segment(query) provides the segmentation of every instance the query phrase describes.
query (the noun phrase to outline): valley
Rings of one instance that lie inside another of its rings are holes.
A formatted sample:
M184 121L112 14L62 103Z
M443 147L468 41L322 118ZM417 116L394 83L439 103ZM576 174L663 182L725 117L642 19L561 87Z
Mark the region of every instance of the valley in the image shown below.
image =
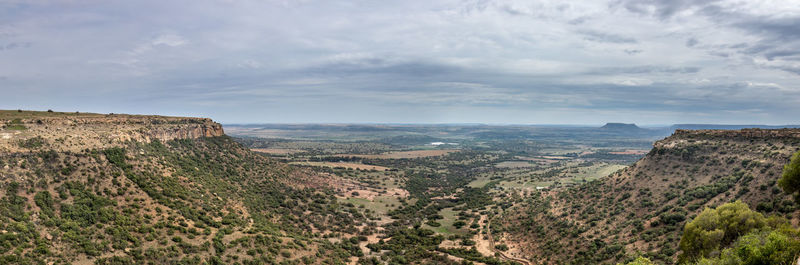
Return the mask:
M595 127L447 125L220 125L208 119L126 115L3 111L0 168L2 184L0 264L399 264L617 264L644 260L658 264L683 263L683 227L706 210L737 201L770 218L769 226L792 230L798 223L796 202L777 185L784 166L800 148L800 129L680 130L667 137L661 131L620 124Z

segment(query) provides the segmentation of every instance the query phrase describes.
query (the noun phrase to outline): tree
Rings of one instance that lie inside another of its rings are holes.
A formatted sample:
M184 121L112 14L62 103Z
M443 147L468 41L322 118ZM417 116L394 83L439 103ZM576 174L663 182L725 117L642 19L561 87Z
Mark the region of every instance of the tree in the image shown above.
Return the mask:
M740 201L724 204L714 209L706 208L703 212L694 219L685 225L683 235L680 242L680 248L683 252L679 257L679 262L682 263L693 261L710 256L715 253L719 253L720 249L728 246L732 243L741 235L747 234L748 232L762 228L767 225L767 219L760 213L750 210L746 204Z
M800 150L792 156L790 163L784 166L783 174L778 183L781 188L788 194L793 194L796 200L800 203L800 193L797 192L800 191Z
M792 264L796 261L797 253L800 252L800 240L796 235L797 231L793 229L784 227L784 228L774 230L766 229L751 232L741 237L730 247L721 251L719 257L704 258L698 261L696 265L739 264L743 265L770 264Z

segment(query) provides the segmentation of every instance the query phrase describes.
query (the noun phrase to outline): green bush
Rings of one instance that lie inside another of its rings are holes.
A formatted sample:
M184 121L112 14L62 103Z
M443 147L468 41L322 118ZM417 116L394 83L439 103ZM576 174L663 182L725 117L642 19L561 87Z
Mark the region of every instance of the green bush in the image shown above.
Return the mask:
M27 129L24 125L21 120L17 118L13 120L7 124L6 129L13 130L25 130Z
M731 247L722 251L719 257L701 259L695 264L723 264L740 265L777 264L794 264L795 259L800 251L800 240L795 236L791 235L797 232L784 229L770 231L766 230L762 231L755 231L747 234L738 239Z
M800 191L800 150L793 155L789 164L785 165L782 176L778 182L778 184L786 193L793 194L798 202L800 202L800 194L797 192Z
M739 236L766 226L766 219L762 214L750 210L748 206L740 201L724 204L714 209L707 208L703 212L690 222L685 225L683 235L680 242L680 248L683 252L678 259L682 262L693 261L706 257L722 248L730 245Z

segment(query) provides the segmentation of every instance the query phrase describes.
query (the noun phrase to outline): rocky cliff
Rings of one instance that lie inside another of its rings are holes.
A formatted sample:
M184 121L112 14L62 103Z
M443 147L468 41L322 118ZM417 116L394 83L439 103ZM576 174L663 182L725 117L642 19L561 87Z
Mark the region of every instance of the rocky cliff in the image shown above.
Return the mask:
M796 226L800 218L797 213L798 205L775 184L793 153L800 151L800 129L743 129L739 130L678 130L671 136L656 142L652 150L643 158L631 166L602 179L563 191L546 193L539 197L534 197L529 205L511 210L504 229L516 232L511 239L520 242L530 255L546 258L552 263L579 264L615 263L642 254L661 263L674 263L683 224L708 207L713 208L725 203L740 200L761 213L788 217Z
M26 111L0 111L0 151L9 152L15 152L45 146L49 146L62 151L75 151L96 148L102 148L118 145L129 141L150 142L154 140L166 141L178 139L194 139L204 137L212 137L225 135L222 126L208 118L198 118L108 114L32 112Z

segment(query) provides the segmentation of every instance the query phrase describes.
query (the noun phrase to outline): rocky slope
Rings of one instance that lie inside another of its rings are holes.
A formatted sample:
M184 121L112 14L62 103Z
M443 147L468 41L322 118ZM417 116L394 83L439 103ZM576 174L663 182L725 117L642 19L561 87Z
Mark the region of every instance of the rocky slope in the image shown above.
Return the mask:
M333 191L323 185L319 175L278 162L249 151L225 136L220 125L208 119L148 116L2 111L0 115L0 209L0 264L277 264L321 263L340 264L361 253L356 235L367 236L373 233L363 229L366 219L364 210L339 203Z
M3 127L0 131L0 152L11 152L22 151L17 143L40 137L44 144L58 142L52 146L62 151L76 151L88 148L104 148L132 141L148 143L155 139L164 142L177 139L195 139L203 137L210 137L223 136L224 132L221 125L206 118L196 118L136 115L77 113L54 113L22 111L0 111L0 123Z
M598 181L567 190L536 194L526 202L510 209L502 219L507 242L522 242L514 245L516 251L532 260L537 260L544 264L562 263L581 264L613 263L630 259L641 254L666 264L674 262L683 224L706 207L714 207L723 203L740 200L761 212L788 217L796 223L795 203L776 186L783 166L800 147L800 129L765 130L761 129L746 129L737 131L717 130L689 131L679 129L671 136L655 143L653 148L644 158L627 168Z

